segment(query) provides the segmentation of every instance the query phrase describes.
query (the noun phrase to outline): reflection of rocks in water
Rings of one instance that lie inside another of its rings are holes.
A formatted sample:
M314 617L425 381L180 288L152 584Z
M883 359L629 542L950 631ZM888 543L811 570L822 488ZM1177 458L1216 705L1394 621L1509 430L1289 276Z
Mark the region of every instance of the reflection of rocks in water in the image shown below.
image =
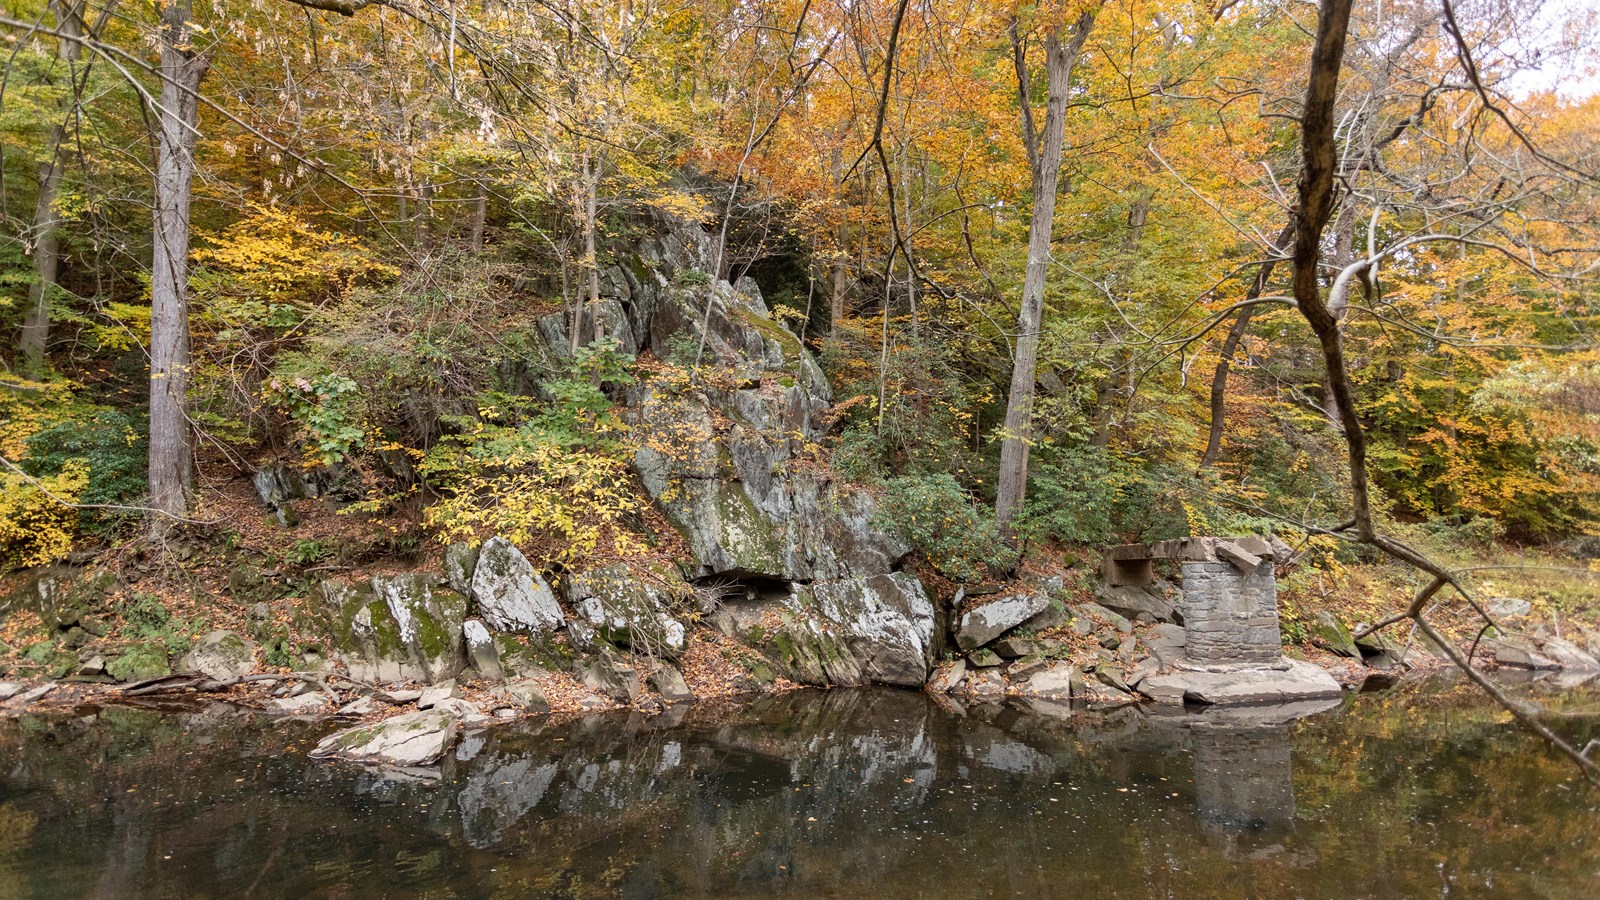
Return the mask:
M1201 826L1213 847L1227 856L1269 859L1298 868L1316 862L1318 857L1314 849L1293 847L1296 807L1293 780L1291 738L1288 725L1257 726L1204 724L1191 728L1194 757L1194 782L1197 810Z
M463 834L468 844L477 848L490 847L499 841L507 829L514 825L536 806L550 787L559 769L555 763L542 763L527 757L507 759L498 757L482 760L470 773L456 798L462 822Z
M1203 726L1191 730L1194 755L1194 781L1198 808L1203 821L1227 831L1244 831L1276 835L1292 831L1295 809L1290 738L1287 727L1255 728Z

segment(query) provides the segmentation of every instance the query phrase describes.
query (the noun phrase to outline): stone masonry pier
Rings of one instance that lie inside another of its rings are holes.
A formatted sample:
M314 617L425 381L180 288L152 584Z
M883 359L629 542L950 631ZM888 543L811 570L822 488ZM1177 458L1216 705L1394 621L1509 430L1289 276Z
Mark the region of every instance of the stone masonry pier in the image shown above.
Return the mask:
M1110 547L1104 556L1104 577L1109 586L1141 587L1154 579L1154 560L1163 559L1179 563L1182 576L1181 610L1186 641L1183 657L1168 671L1146 678L1139 688L1159 702L1242 703L1277 702L1336 696L1340 690L1332 677L1318 667L1282 656L1274 567L1290 558L1290 549L1274 537L1201 537Z

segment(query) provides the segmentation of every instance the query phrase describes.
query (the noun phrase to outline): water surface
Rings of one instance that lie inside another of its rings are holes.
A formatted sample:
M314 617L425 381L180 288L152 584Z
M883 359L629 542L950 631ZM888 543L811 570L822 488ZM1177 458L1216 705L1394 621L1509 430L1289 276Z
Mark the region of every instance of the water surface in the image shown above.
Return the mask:
M81 716L0 720L0 897L729 897L1191 897L1600 896L1600 797L1571 768L1462 689L1424 686L1357 698L1312 719L1263 727L1129 710L1093 714L1043 702L961 707L915 692L881 690L801 692L729 706L697 705L655 717L613 713L570 722L504 726L466 738L433 781L307 760L303 753L330 725L272 721L221 705L179 712L111 707Z

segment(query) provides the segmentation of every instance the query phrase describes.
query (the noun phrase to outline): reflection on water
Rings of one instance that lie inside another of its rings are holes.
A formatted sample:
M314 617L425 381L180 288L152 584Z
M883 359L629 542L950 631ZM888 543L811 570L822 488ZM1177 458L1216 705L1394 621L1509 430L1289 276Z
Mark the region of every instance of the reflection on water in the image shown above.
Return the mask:
M1290 721L1286 710L1176 717L1126 709L1102 715L1043 701L966 707L912 692L862 691L800 692L738 706L695 705L652 718L621 714L490 730L464 738L435 781L305 761L304 751L327 726L270 724L222 706L176 714L117 708L73 719L0 722L0 898L69 896L624 897L764 895L924 897L977 896L1391 896L1453 892L1513 896L1585 896L1600 883L1600 829L1595 800L1567 766L1507 727L1498 713L1429 691L1369 696L1315 718Z

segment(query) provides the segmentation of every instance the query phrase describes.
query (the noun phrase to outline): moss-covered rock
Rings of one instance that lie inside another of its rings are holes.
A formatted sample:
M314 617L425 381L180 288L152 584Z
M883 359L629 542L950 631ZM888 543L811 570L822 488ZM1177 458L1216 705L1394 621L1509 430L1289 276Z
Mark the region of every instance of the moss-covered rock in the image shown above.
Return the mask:
M466 657L463 629L467 608L467 598L452 591L432 587L425 576L414 574L379 576L352 585L330 580L321 584L323 607L320 626L334 655L345 664L354 679L376 682L414 680L432 683L454 677L465 667Z
M689 590L675 572L658 569L634 569L620 564L567 576L563 583L570 604L580 617L605 641L657 657L676 659L687 649L687 629L673 614L674 609L687 598Z
M237 679L254 671L256 666L256 647L250 642L230 631L218 630L205 635L184 658L180 664L180 669L189 672L198 672L218 681L227 681Z
M120 654L106 663L106 674L120 682L134 682L171 675L171 670L167 651L164 645L154 642L147 642L128 647Z
M106 599L118 584L116 576L107 569L78 570L65 566L51 566L40 569L8 595L0 599L0 619L14 611L27 610L37 615L49 630L65 630L79 623L95 610L103 606Z
M1360 660L1362 655L1351 635L1350 631L1329 611L1319 611L1308 625L1308 633L1315 644L1338 655Z

